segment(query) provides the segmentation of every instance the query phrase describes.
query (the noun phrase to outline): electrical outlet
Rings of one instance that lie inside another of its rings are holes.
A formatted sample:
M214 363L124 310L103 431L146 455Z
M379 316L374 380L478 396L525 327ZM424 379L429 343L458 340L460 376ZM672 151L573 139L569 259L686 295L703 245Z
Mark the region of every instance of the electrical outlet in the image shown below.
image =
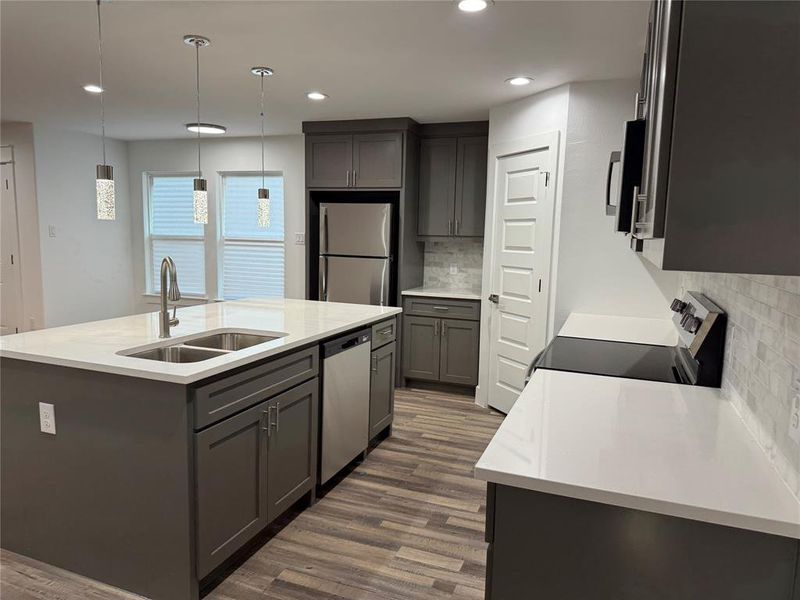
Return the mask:
M53 404L39 402L39 407L40 428L41 432L54 435L56 434L55 413Z
M458 274L458 265L452 262L449 266L449 273L450 275L454 275Z
M305 234L301 232L296 232L295 235L295 244L298 245L304 245L305 243Z
M56 229L54 225L49 225L48 228L48 233L50 238L55 238L56 236Z
M789 436L796 443L800 445L800 379L796 379L793 388L793 397L789 421Z

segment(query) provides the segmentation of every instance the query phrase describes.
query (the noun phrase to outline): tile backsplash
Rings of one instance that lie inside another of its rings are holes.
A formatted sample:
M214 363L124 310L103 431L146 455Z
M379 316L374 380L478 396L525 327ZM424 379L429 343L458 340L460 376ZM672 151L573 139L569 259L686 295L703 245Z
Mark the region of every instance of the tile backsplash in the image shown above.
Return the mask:
M800 446L789 435L790 412L794 398L800 393L800 277L695 273L683 273L681 280L681 293L693 290L706 294L728 313L729 325L726 337L725 362L722 387L723 394L734 404L749 427L795 495L800 499Z
M462 238L443 241L431 241L425 242L424 260L424 273L423 282L425 286L446 287L457 289L480 289L482 276L483 244L482 238L474 239L466 239ZM451 264L455 264L458 270L457 274L451 275L449 271Z

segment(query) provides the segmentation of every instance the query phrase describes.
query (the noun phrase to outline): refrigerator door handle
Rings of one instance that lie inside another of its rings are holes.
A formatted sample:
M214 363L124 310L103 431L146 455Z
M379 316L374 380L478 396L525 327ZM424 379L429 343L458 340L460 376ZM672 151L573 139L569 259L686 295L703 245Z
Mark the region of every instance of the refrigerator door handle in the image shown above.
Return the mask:
M319 299L322 301L327 301L328 291L327 287L328 263L326 256L320 256L319 275L320 286L319 295Z
M328 221L327 206L320 206L320 217L321 221L320 232L320 248L319 252L323 254L328 252Z

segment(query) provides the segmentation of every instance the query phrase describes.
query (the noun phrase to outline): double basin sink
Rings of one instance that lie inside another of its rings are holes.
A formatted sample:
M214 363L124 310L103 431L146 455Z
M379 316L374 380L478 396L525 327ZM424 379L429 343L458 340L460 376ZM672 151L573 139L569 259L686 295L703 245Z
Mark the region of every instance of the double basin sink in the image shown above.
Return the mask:
M268 332L256 333L241 331L225 331L189 339L177 340L170 344L139 351L123 351L119 354L131 357L171 363L190 363L203 361L257 345L269 342L283 337L288 334Z

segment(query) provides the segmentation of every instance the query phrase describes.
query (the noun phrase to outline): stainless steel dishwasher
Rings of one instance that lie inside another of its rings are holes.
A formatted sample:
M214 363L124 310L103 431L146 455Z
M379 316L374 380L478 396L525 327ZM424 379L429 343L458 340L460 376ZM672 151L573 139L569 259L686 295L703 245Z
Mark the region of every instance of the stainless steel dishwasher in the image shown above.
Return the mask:
M325 483L351 461L368 448L370 376L370 349L371 329L365 329L323 344L322 438L321 442L320 483Z

